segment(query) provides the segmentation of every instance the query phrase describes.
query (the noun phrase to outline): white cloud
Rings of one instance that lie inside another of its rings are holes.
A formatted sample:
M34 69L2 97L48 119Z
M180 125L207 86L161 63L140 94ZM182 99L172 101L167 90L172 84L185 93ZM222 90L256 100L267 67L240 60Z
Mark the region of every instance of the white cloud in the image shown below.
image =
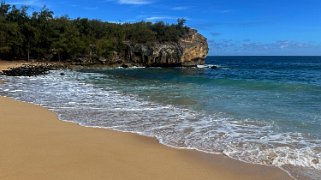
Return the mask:
M182 18L182 17L170 16L151 16L153 17L149 17L145 18L146 21L150 21L154 22L155 21L159 21L164 20L164 21L168 20L171 21L175 20L175 21L181 18ZM191 20L187 17L183 17L186 21L187 20Z
M229 9L216 9L211 12L213 12L221 14L224 14L233 12L233 10Z
M177 17L165 16L152 16L154 17L149 17L145 19L148 21L152 21L163 20L167 20L165 19L169 20L173 20L178 19Z
M171 8L173 10L179 11L182 10L186 10L190 8L183 6L179 6Z

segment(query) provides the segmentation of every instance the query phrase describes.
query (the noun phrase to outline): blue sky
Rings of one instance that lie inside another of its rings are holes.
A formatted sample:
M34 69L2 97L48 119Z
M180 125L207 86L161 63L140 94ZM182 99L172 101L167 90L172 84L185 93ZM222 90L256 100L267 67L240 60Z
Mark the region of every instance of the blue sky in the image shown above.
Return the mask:
M210 55L321 55L321 0L196 0L89 0L6 0L6 3L21 5L29 5L31 9L38 10L44 5L55 12L56 16L68 15L70 18L83 17L108 21L116 22L157 21L161 20L170 23L175 23L178 18L185 18L188 26L195 28L207 38L210 46Z

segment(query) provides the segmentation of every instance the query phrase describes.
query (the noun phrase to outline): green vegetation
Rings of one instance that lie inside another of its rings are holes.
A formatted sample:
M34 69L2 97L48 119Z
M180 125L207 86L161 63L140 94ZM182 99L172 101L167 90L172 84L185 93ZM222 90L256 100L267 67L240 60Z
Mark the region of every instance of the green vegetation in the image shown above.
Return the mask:
M128 41L135 43L149 43L169 41L173 41L177 42L184 34L188 32L188 28L184 26L185 19L178 19L178 24L166 24L162 22L153 23L149 22L125 23L121 24L105 22L98 20L91 20L84 18L71 19L66 16L54 18L54 13L45 7L41 8L40 12L34 12L28 15L28 7L24 6L19 9L15 6L12 6L2 1L0 8L0 59L36 59L57 60L62 61L79 57L86 57L94 55L106 58L110 58L114 52L122 52L124 46L123 42Z

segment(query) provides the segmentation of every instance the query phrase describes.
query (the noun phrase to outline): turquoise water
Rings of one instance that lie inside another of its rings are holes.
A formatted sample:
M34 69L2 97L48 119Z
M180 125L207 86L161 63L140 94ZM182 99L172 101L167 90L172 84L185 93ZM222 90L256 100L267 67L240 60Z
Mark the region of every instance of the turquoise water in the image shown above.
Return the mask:
M219 69L201 68L153 68L111 69L104 68L96 69L86 69L75 71L65 71L65 76L60 76L60 71L54 71L47 76L11 78L2 76L8 83L0 88L0 94L35 103L48 107L58 113L61 119L76 122L86 126L102 127L125 131L135 132L143 135L155 137L163 144L174 147L195 149L210 153L222 153L232 158L251 163L270 165L280 167L288 172L297 179L319 179L321 173L321 57L208 57L205 63L219 66Z

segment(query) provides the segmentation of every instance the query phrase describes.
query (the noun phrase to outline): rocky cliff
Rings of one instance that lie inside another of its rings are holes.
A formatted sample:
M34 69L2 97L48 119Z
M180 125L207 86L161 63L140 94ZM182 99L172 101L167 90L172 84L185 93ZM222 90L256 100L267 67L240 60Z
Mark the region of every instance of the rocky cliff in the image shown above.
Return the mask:
M179 66L189 67L204 64L209 50L207 40L206 38L193 29L187 29L187 32L178 41L174 41L158 42L159 41L144 43L135 43L128 41L123 42L124 44L124 49L120 52L114 52L111 58L103 58L98 56L94 54L90 56L80 57L71 61L72 63L84 65L102 63L111 66L122 66L126 67L135 66L141 66L164 67L181 67Z
M209 49L208 48L207 39L195 30L191 29L177 42L156 42L149 44L137 44L129 42L125 42L126 47L125 52L124 63L126 64L144 66L156 66L165 67L188 66L195 66L200 64L204 64Z

